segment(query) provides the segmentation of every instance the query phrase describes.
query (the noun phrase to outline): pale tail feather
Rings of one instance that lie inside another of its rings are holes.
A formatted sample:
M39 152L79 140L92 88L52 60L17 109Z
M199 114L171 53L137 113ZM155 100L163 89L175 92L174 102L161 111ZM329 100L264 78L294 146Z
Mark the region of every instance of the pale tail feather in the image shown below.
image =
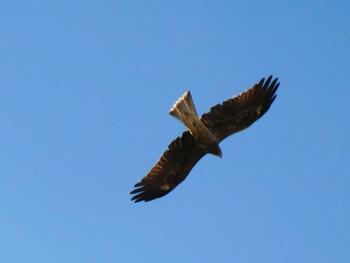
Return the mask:
M194 115L198 116L192 98L190 91L186 91L184 95L180 98L178 99L169 112L169 114L179 120L186 125L184 118L186 118L186 115L190 115L194 114Z

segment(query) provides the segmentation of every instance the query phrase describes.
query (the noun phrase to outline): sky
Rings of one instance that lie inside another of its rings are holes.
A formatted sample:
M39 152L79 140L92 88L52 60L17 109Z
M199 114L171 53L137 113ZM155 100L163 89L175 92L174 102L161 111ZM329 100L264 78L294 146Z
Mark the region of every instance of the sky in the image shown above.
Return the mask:
M2 262L292 262L348 262L350 255L350 106L350 32L350 1L191 1L1 1L0 6L0 229L0 253ZM198 114L206 113L212 106L240 93L271 73L281 81L276 100L268 112L248 129L230 137L221 143L223 159L208 154L194 168L185 181L165 197L146 203L130 202L130 191L149 171L172 140L186 129L180 122L168 115L169 109L186 90L191 90Z

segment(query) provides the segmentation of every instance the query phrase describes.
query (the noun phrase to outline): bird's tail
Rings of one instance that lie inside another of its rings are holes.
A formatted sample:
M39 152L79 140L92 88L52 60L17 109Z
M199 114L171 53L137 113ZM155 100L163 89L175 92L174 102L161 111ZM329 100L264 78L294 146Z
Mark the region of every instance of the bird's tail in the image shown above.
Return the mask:
M198 115L195 108L190 91L186 91L184 95L176 101L176 102L171 109L170 108L169 114L177 119L187 126L188 126L188 119L192 117L198 119Z

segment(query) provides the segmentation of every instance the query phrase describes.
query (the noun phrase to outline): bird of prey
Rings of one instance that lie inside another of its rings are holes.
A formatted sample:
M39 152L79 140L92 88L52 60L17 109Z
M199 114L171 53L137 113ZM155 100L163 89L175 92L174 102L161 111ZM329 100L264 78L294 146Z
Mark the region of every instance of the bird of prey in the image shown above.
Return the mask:
M135 188L130 194L134 195L131 200L135 202L148 201L164 196L177 187L188 175L197 162L208 153L215 155L221 158L223 154L218 144L227 137L248 127L261 117L270 107L276 97L276 91L280 84L276 77L272 82L272 75L266 79L262 78L259 83L242 93L212 107L209 112L198 117L192 98L190 91L187 91L174 105L168 113L182 122L188 129L182 135L171 142L167 149L150 171L139 183L135 184Z

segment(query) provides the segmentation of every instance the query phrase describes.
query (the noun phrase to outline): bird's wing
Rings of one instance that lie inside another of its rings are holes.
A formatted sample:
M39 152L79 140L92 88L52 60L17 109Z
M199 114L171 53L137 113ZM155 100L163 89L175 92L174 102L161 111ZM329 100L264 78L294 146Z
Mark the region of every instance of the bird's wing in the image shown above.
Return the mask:
M218 104L212 108L208 113L202 115L201 119L206 125L217 137L221 141L232 134L248 127L262 116L270 107L276 97L275 93L279 86L278 80L277 78L272 81L272 75L266 81L263 77L260 82L244 92L223 102L222 104Z
M130 193L135 195L130 199L136 202L145 201L149 201L163 196L171 191L186 178L191 170L195 165L205 154L203 150L196 144L191 134L186 130L182 135L170 143L167 150L163 154L158 162L153 167L147 175L140 182L135 185L135 189Z

